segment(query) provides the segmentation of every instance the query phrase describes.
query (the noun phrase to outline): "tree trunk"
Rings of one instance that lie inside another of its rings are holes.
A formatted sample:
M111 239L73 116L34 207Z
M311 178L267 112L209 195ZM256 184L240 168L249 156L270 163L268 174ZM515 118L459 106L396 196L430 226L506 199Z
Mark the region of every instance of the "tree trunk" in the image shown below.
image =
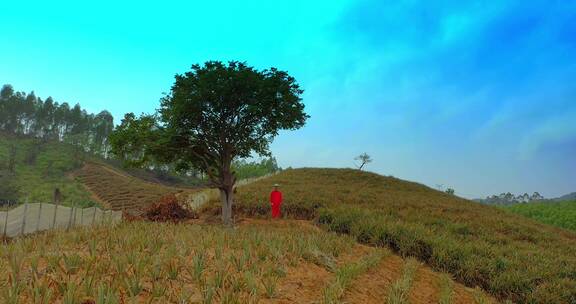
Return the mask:
M233 191L231 186L229 189L220 189L220 193L222 206L222 220L224 225L227 226L232 226L233 224L232 214L233 196Z
M232 205L233 207L233 189L235 181L234 176L230 170L225 169L222 173L222 183L220 188L220 192L222 207L222 221L225 226L232 226L233 224Z
M233 202L233 194L234 186L236 179L234 174L231 169L231 166L233 158L231 154L229 145L224 145L227 146L227 150L220 154L222 155L219 171L217 184L220 191L221 200L222 206L222 220L224 225L229 227L233 225L233 216L232 212Z

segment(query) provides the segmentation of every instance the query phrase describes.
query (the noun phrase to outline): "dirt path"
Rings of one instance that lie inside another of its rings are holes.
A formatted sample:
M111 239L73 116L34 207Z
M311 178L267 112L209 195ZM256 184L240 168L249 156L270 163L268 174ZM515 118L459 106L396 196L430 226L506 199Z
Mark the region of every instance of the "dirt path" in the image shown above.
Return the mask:
M322 297L322 287L326 285L334 275L322 267L310 263L302 262L297 267L289 269L286 277L280 280L278 286L278 296L273 299L263 299L258 302L260 303L321 303L319 301Z
M418 270L415 280L412 287L412 292L410 293L409 300L410 303L438 303L439 299L439 287L440 277L430 269L424 266L420 266Z
M376 267L370 270L355 280L345 294L343 301L349 303L384 303L389 289L391 285L401 274L404 261L398 256L393 255L383 259L383 261Z
M378 266L356 279L350 288L346 291L343 302L348 303L356 303L377 304L386 303L392 284L401 277L403 268L405 262L400 256L392 255L384 259ZM435 272L425 265L421 265L418 270L409 292L408 303L413 304L426 304L439 303L440 283L440 277L439 273ZM454 288L452 298L450 303L459 304L471 304L476 303L471 289L467 288L459 283L453 282ZM488 303L497 303L494 299L487 297Z
M454 287L454 294L452 303L457 304L461 304L476 303L476 302L472 293L474 291L460 284L456 284ZM492 299L491 298L490 303L497 303L497 301Z

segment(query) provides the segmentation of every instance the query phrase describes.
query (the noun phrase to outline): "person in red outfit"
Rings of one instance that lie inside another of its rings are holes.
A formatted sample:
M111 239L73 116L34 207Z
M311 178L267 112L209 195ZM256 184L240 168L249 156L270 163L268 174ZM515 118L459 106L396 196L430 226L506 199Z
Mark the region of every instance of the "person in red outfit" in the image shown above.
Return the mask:
M270 195L270 201L272 209L272 218L280 218L281 214L281 209L280 209L282 202L282 194L278 189L279 185L278 184L274 184L274 188Z

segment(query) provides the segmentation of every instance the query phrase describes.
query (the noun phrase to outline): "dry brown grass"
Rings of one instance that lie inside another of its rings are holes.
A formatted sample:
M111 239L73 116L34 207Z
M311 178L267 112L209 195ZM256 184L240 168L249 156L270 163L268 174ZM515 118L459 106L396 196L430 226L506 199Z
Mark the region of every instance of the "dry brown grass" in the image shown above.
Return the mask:
M126 222L114 227L97 226L89 229L80 228L68 231L53 231L16 240L0 247L0 303L311 303L337 303L342 296L347 303L383 303L387 296L362 288L368 282L380 280L379 276L366 276L367 272L390 273L401 272L403 261L386 250L358 245L351 237L325 232L305 221L276 221L248 219L243 221L234 229L223 228L219 225L145 222ZM463 303L474 303L469 293L465 296L456 295L453 300ZM381 280L383 290L388 290L393 280ZM346 296L348 291L357 296L356 301ZM428 284L432 286L438 285L434 278ZM429 303L423 300L414 303ZM420 292L412 288L413 293Z

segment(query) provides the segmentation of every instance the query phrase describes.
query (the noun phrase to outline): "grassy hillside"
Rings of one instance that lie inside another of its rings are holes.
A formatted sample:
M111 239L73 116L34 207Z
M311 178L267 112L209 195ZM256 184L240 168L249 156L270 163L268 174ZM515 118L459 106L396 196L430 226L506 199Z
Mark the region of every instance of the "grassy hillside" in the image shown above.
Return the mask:
M576 201L570 202L558 202L536 203L518 204L504 208L506 210L531 218L540 222L576 231Z
M55 188L59 188L62 194L62 201L63 205L92 206L96 203L82 185L74 180L69 174L83 164L78 152L71 146L55 142L43 142L36 139L26 139L0 134L0 170L5 180L9 182L11 187L16 193L14 198L22 202L27 199L31 202L51 202ZM15 155L15 169L13 173L9 171L11 154ZM0 199L5 199L4 193L0 193Z
M285 197L284 211L289 217L315 219L329 230L352 235L360 242L390 248L404 256L414 256L437 270L449 272L459 281L469 286L479 286L501 299L508 299L521 303L576 303L576 234L542 224L491 206L486 206L443 193L418 184L380 175L344 169L298 169L285 171L268 179L238 189L236 210L244 214L260 216L266 216L270 213L267 200L272 184L280 183Z
M128 172L105 163L96 157L84 153L71 145L53 141L43 141L32 138L17 137L0 133L0 183L10 183L9 187L0 184L0 199L15 199L23 203L27 198L29 202L52 202L54 190L59 187L62 197L62 204L84 207L96 205L117 210L139 210L163 196L171 193L184 192L195 192L194 188L180 188L144 180L135 175L155 181L155 175L144 170L134 169ZM11 155L15 156L14 172L10 172Z
M100 227L48 233L18 240L0 247L0 302L5 303L326 303L410 303L414 304L435 303L490 303L491 299L478 291L467 289L451 280L448 276L435 273L413 259L404 260L387 250L358 245L352 238L324 232L309 224L296 221L271 222L248 220L235 229L225 229L217 225L168 224L139 222L123 223L115 227Z

